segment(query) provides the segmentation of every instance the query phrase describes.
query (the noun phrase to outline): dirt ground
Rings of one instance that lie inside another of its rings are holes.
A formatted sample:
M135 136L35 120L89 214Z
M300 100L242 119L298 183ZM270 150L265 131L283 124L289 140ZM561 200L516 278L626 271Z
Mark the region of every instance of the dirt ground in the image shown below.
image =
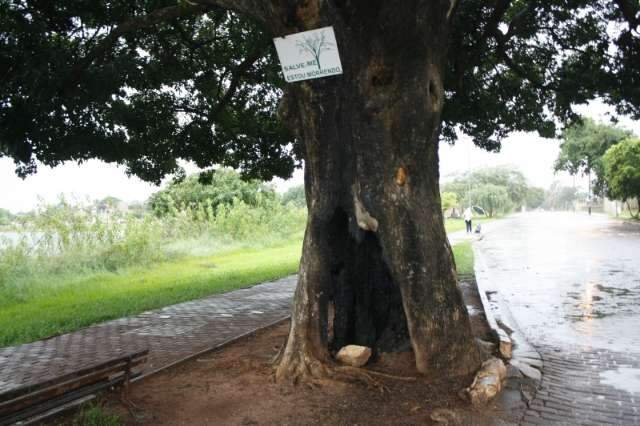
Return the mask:
M502 414L494 407L475 412L457 393L473 380L469 377L445 381L421 378L415 371L412 352L380 356L369 368L398 375L417 377L413 382L380 377L380 381L388 389L384 392L362 384L334 382L317 386L287 386L274 384L272 360L285 340L288 330L286 321L227 346L140 381L131 386L130 399L137 407L129 411L114 395L105 397L101 402L106 411L118 413L127 424L136 425L393 425L457 424L476 425L493 424ZM488 331L482 312L473 306L480 302L474 299L473 288L463 288L465 299L471 306L473 328L476 334L484 337Z

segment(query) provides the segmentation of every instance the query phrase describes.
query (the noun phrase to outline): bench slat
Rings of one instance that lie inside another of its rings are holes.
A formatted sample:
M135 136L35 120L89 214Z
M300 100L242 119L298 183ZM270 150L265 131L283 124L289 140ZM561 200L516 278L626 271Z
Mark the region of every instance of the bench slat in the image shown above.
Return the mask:
M0 426L7 426L15 424L17 422L29 419L86 396L90 395L107 388L121 384L125 380L124 375L106 382L86 386L44 402L27 408L9 416L0 418ZM140 375L136 373L132 378Z
M89 367L45 381L33 384L22 386L0 394L0 403L3 402L14 399L22 395L35 392L41 389L82 376L86 375L103 368L129 361L148 355L148 349L146 349L141 351L129 354Z
M48 412L58 407L106 388L121 384L127 385L129 380L140 375L140 373L133 374L132 370L146 362L148 353L147 349L109 360L83 369L34 384L22 386L11 390L0 395L0 426L7 425Z
M123 376L127 368L132 369L140 365L146 361L146 357L130 361L123 361L118 364L103 368L94 372L43 388L31 393L24 394L16 398L0 403L0 416L17 411L45 400L54 398L63 394L87 385L111 379L113 375L118 373Z

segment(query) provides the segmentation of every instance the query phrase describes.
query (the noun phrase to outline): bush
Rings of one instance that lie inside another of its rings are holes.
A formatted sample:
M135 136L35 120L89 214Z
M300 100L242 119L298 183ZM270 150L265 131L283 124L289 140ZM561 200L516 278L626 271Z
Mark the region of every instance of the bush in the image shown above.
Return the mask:
M304 185L299 185L288 189L282 196L282 203L286 205L287 204L292 203L296 207L306 207L306 196L305 192Z
M150 197L149 202L152 210L160 217L174 215L179 212L190 210L194 212L201 208L211 207L214 211L221 205L231 205L237 199L251 206L257 206L260 197L276 199L277 195L271 187L257 180L244 181L236 171L225 169L192 175L179 182L170 183L167 187L159 191Z

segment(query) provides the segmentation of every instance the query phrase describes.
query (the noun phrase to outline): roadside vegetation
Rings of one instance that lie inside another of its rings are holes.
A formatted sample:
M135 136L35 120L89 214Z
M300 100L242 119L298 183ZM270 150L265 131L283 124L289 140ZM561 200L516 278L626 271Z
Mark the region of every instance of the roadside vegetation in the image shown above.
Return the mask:
M640 198L640 139L626 139L608 149L603 157L604 177L607 183L607 194L611 197L622 201L627 206L630 217L637 220L640 219L640 208L638 201ZM635 200L635 209L631 205L633 200Z
M258 181L243 181L234 171L222 170L207 176L193 176L170 184L153 196L145 206L124 206L121 201L111 197L91 203L72 203L62 197L56 205L45 205L31 213L12 217L11 229L18 230L13 239L0 242L0 346L12 345L70 331L101 321L138 313L143 311L280 278L297 272L306 218L304 191L298 186L283 194ZM447 222L448 232L464 228L462 219ZM471 248L455 247L456 255L467 252ZM469 268L463 260L460 267Z
M560 152L555 164L555 171L566 171L573 175L587 176L589 183L589 189L586 194L577 194L574 188L574 198L571 202L574 206L576 201L582 201L590 205L600 205L605 197L611 200L620 201L626 209L621 215L640 220L640 207L638 206L640 198L640 139L629 130L612 125L596 122L588 118L583 118L564 130L562 137L563 141L560 147ZM566 204L569 191L565 189L563 193Z
M456 268L459 275L468 275L474 273L474 259L472 246L470 241L466 241L460 243L453 247L454 256L456 264Z
M536 209L543 204L545 191L541 188L530 186L521 171L513 167L501 166L479 169L456 177L442 184L442 205L446 216L453 219L459 218L466 207L474 206L474 215L491 218L517 211L524 207L528 209ZM465 226L462 222L461 229Z

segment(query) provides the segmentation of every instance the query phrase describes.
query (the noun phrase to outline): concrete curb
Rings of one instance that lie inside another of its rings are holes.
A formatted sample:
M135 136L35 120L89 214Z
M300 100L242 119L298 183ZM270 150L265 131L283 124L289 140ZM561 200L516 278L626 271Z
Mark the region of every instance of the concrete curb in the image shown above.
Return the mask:
M534 399L542 381L544 363L541 354L528 342L515 321L507 304L496 291L488 290L478 271L486 270L487 266L480 249L474 244L473 248L474 254L477 286L489 325L499 338L500 346L500 353L507 361L508 366L506 384L497 401L505 410L516 414L520 421L524 418L529 405Z
M499 353L503 358L508 360L512 358L513 342L506 332L501 327L500 328L494 315L494 311L499 308L495 304L491 304L487 295L488 292L484 289L476 277L477 286L484 312L488 323L499 343Z
M485 283L482 279L482 274L477 272L487 269L486 263L479 248L474 243L473 248L475 261L476 279L478 288L488 321L491 327L499 338L501 346L509 346L510 351L507 356L503 353L502 347L500 352L503 357L511 360L511 365L526 363L537 369L542 370L542 358L540 354L526 339L524 335L519 328L507 305L498 292L489 290L485 287ZM534 361L530 363L526 362L526 359Z

